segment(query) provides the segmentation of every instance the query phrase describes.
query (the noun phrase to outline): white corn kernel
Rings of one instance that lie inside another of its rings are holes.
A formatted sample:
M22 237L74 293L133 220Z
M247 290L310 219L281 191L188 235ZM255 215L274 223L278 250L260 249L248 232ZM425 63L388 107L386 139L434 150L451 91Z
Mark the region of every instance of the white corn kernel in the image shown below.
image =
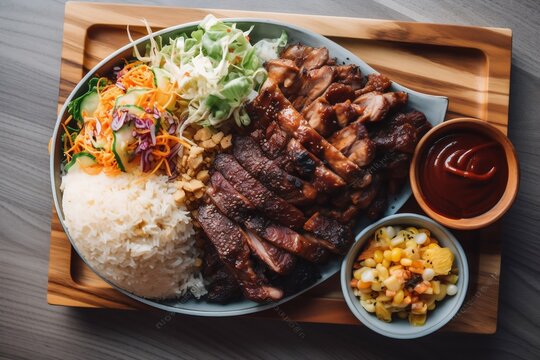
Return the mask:
M375 280L374 271L370 269L363 272L362 271L361 277L361 281L366 283L368 282L372 282Z
M422 276L423 280L428 281L430 281L434 278L435 274L434 270L430 268L425 268L422 274Z
M415 240L417 244L421 245L425 243L427 240L427 235L424 233L417 233L419 234L415 234L414 239Z
M457 286L452 284L449 284L446 290L447 295L448 295L452 296L457 294L458 290Z

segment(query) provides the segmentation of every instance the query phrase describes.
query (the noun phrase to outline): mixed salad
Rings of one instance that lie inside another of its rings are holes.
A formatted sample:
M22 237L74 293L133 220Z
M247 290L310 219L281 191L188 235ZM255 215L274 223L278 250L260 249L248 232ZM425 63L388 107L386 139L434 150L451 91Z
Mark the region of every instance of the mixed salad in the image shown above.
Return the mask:
M116 67L112 77L93 78L89 81L88 91L68 104L69 118L62 124L64 131L62 138L65 156L64 171L79 167L89 174L96 174L102 171L109 175L132 171L140 171L151 174L162 170L171 177L177 176L176 155L185 148L189 149L193 144L192 139L184 135L184 131L188 126L218 127L233 121L239 126L249 125L250 119L244 108L245 104L254 97L267 75L263 65L265 60L276 57L288 41L285 32L277 39L264 39L252 45L249 36L252 29L245 31L237 28L235 24L225 24L209 14L192 34L185 34L170 40L166 46L160 37L151 37L144 56L134 47L135 60L128 62L122 67Z

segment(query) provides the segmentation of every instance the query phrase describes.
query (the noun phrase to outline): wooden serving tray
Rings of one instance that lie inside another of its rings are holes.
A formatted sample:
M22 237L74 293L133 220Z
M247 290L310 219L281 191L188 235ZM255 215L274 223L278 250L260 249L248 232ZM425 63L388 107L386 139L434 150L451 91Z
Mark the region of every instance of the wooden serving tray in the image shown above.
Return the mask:
M178 8L67 2L65 9L65 17L59 101L59 108L82 76L100 60L127 42L126 29L128 24L136 37L144 35L141 19L145 17L153 29L157 29L202 19L208 12L220 17L270 18L297 25L325 35L352 51L376 69L402 85L425 93L448 96L450 100L448 118L468 116L487 120L506 133L507 128L512 35L510 29L471 27L365 19L240 11ZM461 242L468 256L471 276L467 299L458 315L443 329L453 331L488 334L496 332L500 265L500 226L496 224L489 228L471 232L454 232ZM47 299L49 304L69 306L126 309L149 309L113 289L94 274L74 252L53 209L51 225L51 241ZM267 311L252 316L280 319L284 313L292 321L342 324L359 324L358 320L351 314L341 294L338 275L277 309ZM421 212L412 198L402 211Z

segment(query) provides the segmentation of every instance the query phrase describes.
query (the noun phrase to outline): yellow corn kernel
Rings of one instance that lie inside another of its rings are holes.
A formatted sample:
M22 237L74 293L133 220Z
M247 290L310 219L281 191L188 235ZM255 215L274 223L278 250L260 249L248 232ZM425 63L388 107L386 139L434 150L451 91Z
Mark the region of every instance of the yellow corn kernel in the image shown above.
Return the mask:
M390 250L386 250L383 252L383 256L385 260L391 261L392 259L392 251Z
M409 305L412 301L412 299L408 294L405 298L404 296L403 302L404 304Z
M417 244L415 240L408 240L405 244L406 248L416 248L417 246Z
M432 238L432 240L428 246L428 248L438 248L440 247Z
M407 267L412 265L413 261L410 259L406 258L402 258L400 261L400 264Z
M382 263L382 264L385 268L389 268L391 264L391 261L386 259L384 259Z
M371 294L372 293L363 293L359 294L361 300L373 300Z
M393 299L393 303L395 304L399 304L403 301L404 297L404 293L403 290L398 290L394 296Z
M378 277L380 281L384 281L389 275L388 269L381 264L378 264L376 267L377 273L378 271Z
M440 284L440 289L439 294L435 295L436 301L440 301L444 299L447 293L447 285L443 284Z
M398 263L400 260L402 256L402 249L400 248L393 248L391 252L391 258L393 262Z
M436 305L435 303L430 304L432 305L428 305L427 310L431 311L435 309Z
M384 294L380 294L375 300L378 302L386 302L392 299Z
M440 281L434 280L430 282L433 289L433 293L436 295L438 295L440 292Z
M379 292L382 291L382 284L378 281L374 281L373 283L372 281L371 288L374 292L375 291Z
M389 272L390 274L397 270L401 270L403 269L402 265L394 265L389 268Z
M384 260L384 256L382 251L381 250L377 250L374 252L373 259L374 259L376 263L380 263Z
M390 322L392 318L391 312L387 309L385 307L381 302L377 301L375 305L375 311L377 318L381 320L386 322Z
M409 323L413 326L422 326L425 324L427 316L425 315L427 314L411 314L413 313L409 314Z
M364 261L365 265L366 266L371 268L375 267L377 263L376 262L373 258L369 258Z
M361 274L363 269L358 269L354 271L353 276L356 280L360 280L361 278Z

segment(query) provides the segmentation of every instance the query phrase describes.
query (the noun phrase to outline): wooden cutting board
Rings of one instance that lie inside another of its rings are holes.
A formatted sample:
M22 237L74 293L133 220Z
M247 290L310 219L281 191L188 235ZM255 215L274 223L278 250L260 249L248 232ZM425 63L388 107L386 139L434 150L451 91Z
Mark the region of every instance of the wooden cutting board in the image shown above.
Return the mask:
M85 73L110 53L127 43L126 28L128 24L136 38L144 35L141 19L145 18L154 30L200 19L210 12L219 17L244 17L273 19L294 24L325 35L353 52L376 69L402 85L422 92L450 97L448 118L470 116L488 121L507 133L512 34L510 29L472 27L365 19L227 10L220 10L67 2L65 10L65 17L60 86L59 107ZM443 330L487 334L496 332L500 265L500 226L496 224L486 229L466 232L454 232L467 252L471 274L468 295L460 312ZM114 290L93 273L74 252L53 209L51 225L51 240L47 298L50 305L126 309L149 309ZM341 324L360 324L348 309L341 294L338 275L291 302L252 316L306 322ZM402 211L421 212L412 198Z

